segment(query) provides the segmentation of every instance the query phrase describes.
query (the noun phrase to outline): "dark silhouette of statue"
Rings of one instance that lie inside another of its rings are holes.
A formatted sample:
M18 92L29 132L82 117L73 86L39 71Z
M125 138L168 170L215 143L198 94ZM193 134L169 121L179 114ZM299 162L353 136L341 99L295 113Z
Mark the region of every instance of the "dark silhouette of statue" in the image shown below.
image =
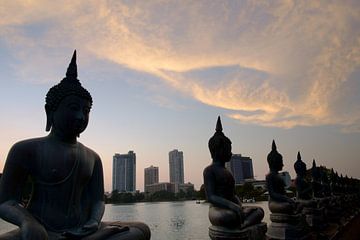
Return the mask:
M267 159L270 171L266 176L266 182L268 190L269 196L269 200L268 202L270 211L273 213L293 214L296 209L296 204L294 200L286 196L285 184L283 179L279 173L283 167L283 161L282 154L278 153L276 145L273 139L272 146L272 151L268 154Z
M213 226L218 226L231 229L235 228L240 229L256 224L260 223L264 216L264 212L261 208L251 207L243 207L239 199L235 194L235 180L231 173L225 167L225 163L230 161L232 156L230 139L226 137L222 131L222 126L220 117L218 117L215 134L210 139L208 144L211 155L213 161L212 164L206 167L203 172L205 189L207 199L210 204L209 215L209 219Z
M320 172L321 180L322 190L324 197L330 197L331 195L331 188L330 183L329 174L326 168L327 167L320 167Z
M45 108L47 118L46 129L50 134L44 137L25 140L17 143L12 146L7 158L0 184L0 217L9 222L16 225L20 228L2 235L0 239L19 239L34 240L57 239L85 239L89 240L102 239L150 239L150 231L147 225L140 223L126 223L122 222L107 223L101 222L104 211L104 195L103 172L101 160L97 153L77 141L77 137L86 129L88 123L90 110L92 106L92 98L90 94L81 84L77 77L76 55L75 51L65 77L60 83L52 87L47 93ZM22 201L24 188L28 179L32 182L32 189L28 203L24 205Z
M283 167L283 157L278 151L274 140L273 139L271 152L268 154L267 159L270 171L266 176L266 182L269 195L268 205L271 212L270 217L271 222L268 227L266 235L269 239L307 239L309 232L308 227L305 221L299 213L301 210L301 205L297 203L291 198L287 196L285 187L286 185L281 173L279 173Z
M320 168L316 166L315 158L314 160L313 158L312 170L311 168L312 179L312 183L314 195L315 198L322 198L324 197L323 188L321 182L321 173Z
M296 172L297 176L295 180L295 184L297 193L297 200L311 200L313 197L312 185L311 184L306 178L306 174L307 172L306 168L306 164L302 161L300 153L298 151L297 160L294 165L294 168Z

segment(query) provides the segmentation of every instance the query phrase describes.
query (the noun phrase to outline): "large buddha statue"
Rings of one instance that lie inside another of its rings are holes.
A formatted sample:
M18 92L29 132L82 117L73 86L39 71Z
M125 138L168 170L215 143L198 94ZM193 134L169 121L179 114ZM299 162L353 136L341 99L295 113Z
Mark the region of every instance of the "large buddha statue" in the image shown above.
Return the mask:
M203 172L205 189L207 199L210 204L209 215L209 219L213 226L218 226L231 229L242 229L252 225L260 223L264 216L264 212L261 208L253 207L243 207L239 199L235 194L235 181L233 175L225 167L225 163L230 161L232 156L230 139L226 137L222 131L222 126L220 117L218 117L215 134L210 139L208 144L212 159L212 164L206 167Z
M75 51L65 77L60 83L52 87L47 93L45 108L47 118L46 131L50 131L48 136L25 140L14 144L8 154L0 184L0 217L20 228L1 235L0 239L19 239L34 240L57 239L84 239L88 240L103 239L119 240L128 239L150 239L150 230L146 224L135 222L131 223L121 222L105 223L101 221L105 209L104 200L104 188L102 163L99 155L76 140L80 134L86 129L92 104L92 98L88 91L83 87L77 77L76 55ZM23 194L26 184L29 178L32 184L30 198L26 205L22 202Z
M283 179L279 173L283 167L283 158L281 154L277 150L276 144L274 140L272 143L272 151L268 154L267 159L270 171L266 176L266 182L268 190L269 195L269 199L268 203L270 211L273 213L294 214L296 208L296 204L294 200L287 196L286 197L285 183Z

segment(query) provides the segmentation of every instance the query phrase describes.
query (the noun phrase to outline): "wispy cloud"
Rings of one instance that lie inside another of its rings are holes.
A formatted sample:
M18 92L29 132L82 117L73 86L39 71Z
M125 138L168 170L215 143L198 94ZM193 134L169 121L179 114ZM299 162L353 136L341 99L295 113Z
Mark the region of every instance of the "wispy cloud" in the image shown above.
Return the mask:
M158 76L175 89L205 104L230 110L229 116L242 122L247 123L288 128L300 125L309 126L327 124L339 124L352 131L358 131L360 124L360 109L355 103L347 107L347 111L342 110L348 99L357 99L358 91L346 91L348 84L360 91L358 77L350 77L360 67L360 5L358 1L316 2L281 1L266 2L250 1L222 1L218 2L198 1L192 2L134 1L129 2L111 1L102 2L96 1L59 2L37 1L13 1L2 4L0 26L0 33L17 51L26 75L42 63L51 68L50 64L45 56L48 49L56 49L54 55L60 55L64 49L80 46L86 54L93 54L99 58L109 60L135 70L142 71ZM28 62L30 56L35 57L36 61Z

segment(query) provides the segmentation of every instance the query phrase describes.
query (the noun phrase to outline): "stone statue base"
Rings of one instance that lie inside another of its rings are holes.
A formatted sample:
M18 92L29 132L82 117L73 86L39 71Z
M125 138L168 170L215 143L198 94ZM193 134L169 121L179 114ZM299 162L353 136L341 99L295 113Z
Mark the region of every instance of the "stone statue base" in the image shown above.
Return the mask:
M315 208L304 208L302 212L303 214L304 216L305 214L307 224L313 229L316 230L320 230L325 228L326 226L326 224L324 220L324 208L317 209Z
M309 239L309 228L305 221L300 214L294 215L282 214L278 214L272 213L274 214L270 214L270 218L271 222L268 228L266 235L269 239L281 239L302 240Z
M216 226L210 226L209 229L209 235L212 240L223 240L227 239L232 240L265 240L265 234L267 230L267 226L266 223L262 222L263 223L256 224L243 229L232 229Z

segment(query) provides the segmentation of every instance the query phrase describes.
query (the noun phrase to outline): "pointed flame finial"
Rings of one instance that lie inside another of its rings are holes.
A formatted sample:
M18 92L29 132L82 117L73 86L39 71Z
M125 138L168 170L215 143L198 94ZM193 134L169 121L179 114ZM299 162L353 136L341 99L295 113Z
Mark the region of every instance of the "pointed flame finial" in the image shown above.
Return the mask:
M75 49L70 63L67 69L66 76L67 79L77 79L78 74L77 72L76 55L76 51Z
M301 158L300 151L298 151L297 158L298 161L301 161Z
M272 151L277 151L277 147L274 139L272 142Z
M316 167L316 163L314 158L313 160L312 167L315 168Z
M222 129L223 131L221 120L219 115L218 117L216 127L216 132L222 132Z

